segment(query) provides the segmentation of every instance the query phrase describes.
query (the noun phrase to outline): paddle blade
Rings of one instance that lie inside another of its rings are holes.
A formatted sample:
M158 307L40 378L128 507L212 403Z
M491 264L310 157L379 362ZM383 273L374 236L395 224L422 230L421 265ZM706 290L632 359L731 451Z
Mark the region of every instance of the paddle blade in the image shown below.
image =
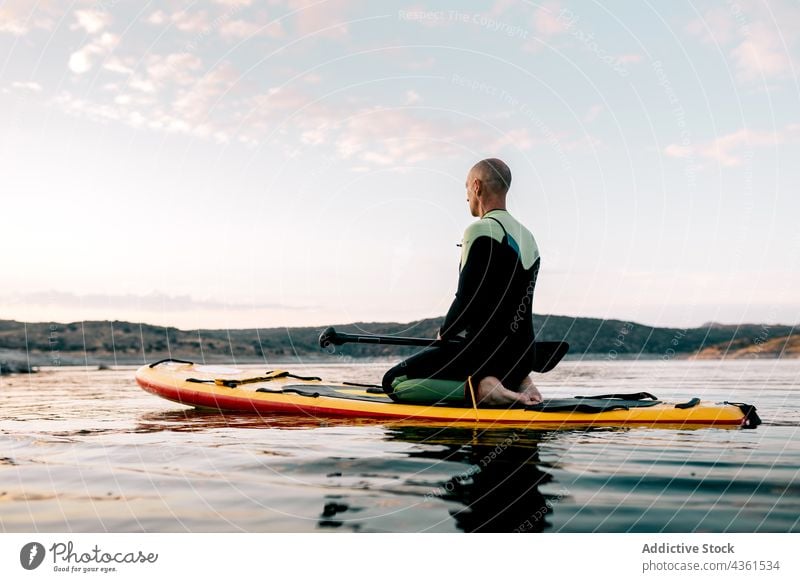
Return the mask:
M536 341L534 345L534 361L532 371L540 373L545 373L550 371L559 363L569 350L569 343L561 341L548 341L540 342Z

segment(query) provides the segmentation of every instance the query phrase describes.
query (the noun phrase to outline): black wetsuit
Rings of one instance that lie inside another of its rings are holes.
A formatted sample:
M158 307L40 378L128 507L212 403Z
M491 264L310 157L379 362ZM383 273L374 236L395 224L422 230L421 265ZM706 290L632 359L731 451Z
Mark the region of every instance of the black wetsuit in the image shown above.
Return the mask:
M532 234L505 210L492 210L468 228L463 238L458 290L440 331L443 338L453 338L464 332L465 345L430 348L405 360L387 372L383 380L384 389L391 395L393 382L398 378L432 378L464 381L470 375L474 385L486 376L497 376L507 388L516 389L532 369L534 334L532 312L532 302L540 261L538 248Z

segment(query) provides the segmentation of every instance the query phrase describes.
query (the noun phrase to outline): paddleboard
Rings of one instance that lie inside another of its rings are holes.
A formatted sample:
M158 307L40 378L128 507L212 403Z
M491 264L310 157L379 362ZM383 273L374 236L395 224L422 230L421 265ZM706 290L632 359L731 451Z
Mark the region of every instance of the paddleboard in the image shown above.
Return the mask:
M377 386L342 382L329 382L284 371L263 371L232 366L206 365L176 360L166 360L143 366L136 373L136 381L146 391L164 399L199 409L267 415L284 414L323 418L365 418L401 422L410 421L428 424L475 424L483 426L514 426L538 428L566 428L584 425L614 426L629 425L646 425L668 427L720 426L752 428L761 423L754 406L737 402L708 402L695 398L682 402L665 402L648 393L594 396L583 394L570 398L550 398L535 407L491 408L448 404L417 404L394 402Z

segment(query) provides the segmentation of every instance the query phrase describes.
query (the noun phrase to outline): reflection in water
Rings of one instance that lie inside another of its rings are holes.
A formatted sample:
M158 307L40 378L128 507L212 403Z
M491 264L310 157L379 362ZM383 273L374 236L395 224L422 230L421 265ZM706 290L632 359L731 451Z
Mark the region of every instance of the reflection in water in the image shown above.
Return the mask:
M384 428L385 440L424 445L406 453L409 459L425 461L429 464L454 463L463 468L445 480L433 483L426 482L426 492L422 495L423 503L439 499L463 506L449 511L458 529L468 532L540 532L550 527L547 519L553 510L553 503L564 496L544 495L538 487L552 481L552 477L540 469L538 443L553 433L505 429L449 428L395 424L365 420L362 424L370 424ZM272 416L267 418L251 414L226 414L193 410L180 410L141 415L137 432L203 432L214 428L289 429L304 429L335 426L353 426L353 419L319 419L297 416ZM342 495L331 494L324 497L318 520L319 527L325 529L342 527L346 522L354 530L361 529L353 520L360 508L351 506ZM332 474L327 477L336 477L342 474Z
M246 412L225 412L210 410L182 409L141 414L138 419L138 423L135 432L146 433L167 431L182 432L204 432L211 429L229 428L244 429L307 429L337 427L368 426L383 426L387 422L377 419L329 418L301 415L284 415L276 414L267 416Z
M551 482L552 477L539 468L538 444L544 433L533 431L479 431L475 430L410 427L398 427L388 431L388 438L410 442L443 445L439 450L425 450L409 453L413 457L461 463L467 467L426 495L460 503L464 507L451 512L458 528L467 532L542 532L548 527L547 517L553 508L551 500L538 489L540 485Z
M337 495L326 496L326 502L323 508L319 522L319 526L323 528L337 528L343 526L344 522L336 518L337 514L343 513L347 511L355 511L348 504L341 501L341 496ZM353 529L358 530L357 526Z
M780 450L785 466L749 456L764 444L750 432L737 430L639 429L631 427L560 430L480 429L294 416L219 413L188 410L140 413L134 426L122 432L135 434L174 433L153 443L170 456L167 468L151 464L147 470L182 478L202 476L210 484L219 477L220 489L204 493L204 499L220 494L226 507L246 506L266 493L284 496L273 502L286 517L278 523L272 515L259 517L260 505L243 528L254 531L307 531L309 521L316 531L432 531L503 532L577 531L794 531L798 528L796 496L791 496L796 478L797 452ZM238 497L227 494L230 481L253 490ZM82 441L97 437L84 434Z

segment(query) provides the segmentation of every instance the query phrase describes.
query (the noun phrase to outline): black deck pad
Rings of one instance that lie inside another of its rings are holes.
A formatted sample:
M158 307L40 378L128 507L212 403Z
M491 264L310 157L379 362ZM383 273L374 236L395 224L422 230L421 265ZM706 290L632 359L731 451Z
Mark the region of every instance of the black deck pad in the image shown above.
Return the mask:
M541 404L525 407L526 410L541 412L578 412L595 413L616 410L625 410L636 407L649 407L662 403L658 400L623 400L615 398L577 397L575 398L563 398L545 399ZM297 384L285 386L281 389L259 388L256 392L279 394L297 394L313 398L322 396L341 399L374 402L391 402L385 397L368 393L365 390L363 394L354 394L340 392L347 386L318 384L310 385ZM457 407L472 407L467 403L460 405L451 402L442 404L442 406ZM491 407L495 408L508 408L506 407Z
M372 395L365 390L360 394L346 393L339 391L343 389L354 389L350 386L317 384L309 385L297 384L299 385L287 385L281 388L276 389L270 388L258 388L256 392L276 394L297 394L314 398L322 396L347 400L353 400L373 402L390 402L385 396L377 395Z
M593 413L606 412L616 410L627 410L631 408L642 407L649 407L661 404L660 400L624 400L616 398L575 397L577 398L552 399L546 399L540 404L527 406L525 410L531 410L541 412L578 412Z

